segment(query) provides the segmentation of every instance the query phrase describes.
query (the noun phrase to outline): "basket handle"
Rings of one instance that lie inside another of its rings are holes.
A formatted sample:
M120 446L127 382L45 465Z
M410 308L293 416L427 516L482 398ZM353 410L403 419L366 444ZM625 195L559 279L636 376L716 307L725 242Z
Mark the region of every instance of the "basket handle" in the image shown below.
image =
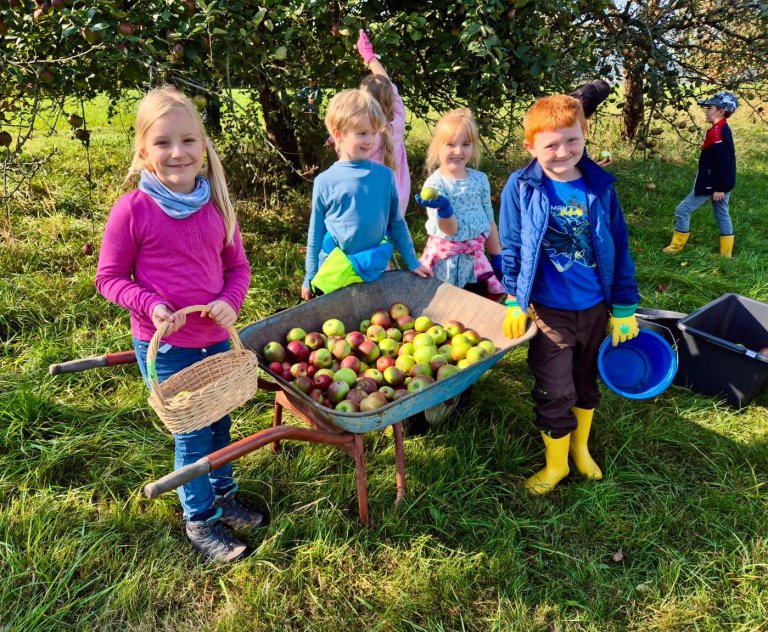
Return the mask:
M163 321L154 334L148 346L146 361L147 365L147 372L149 379L151 389L159 401L163 401L159 386L156 369L156 358L160 342L170 325L169 321ZM189 314L190 313L203 312L207 313L208 309L207 305L191 305L176 311L175 313ZM232 326L227 328L232 340L234 349L238 350L243 349L237 330Z

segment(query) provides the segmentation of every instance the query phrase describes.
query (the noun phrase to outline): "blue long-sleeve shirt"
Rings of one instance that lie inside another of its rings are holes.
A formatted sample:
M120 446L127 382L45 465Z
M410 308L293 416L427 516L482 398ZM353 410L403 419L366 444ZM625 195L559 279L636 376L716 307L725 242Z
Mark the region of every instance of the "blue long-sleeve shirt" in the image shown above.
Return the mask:
M408 269L414 271L419 265L406 221L398 213L398 197L392 169L368 160L356 161L338 161L314 180L312 207L307 242L304 287L309 286L326 254L322 250L323 240L327 231L344 253L353 254L378 246L386 235L390 236L396 250L401 254Z

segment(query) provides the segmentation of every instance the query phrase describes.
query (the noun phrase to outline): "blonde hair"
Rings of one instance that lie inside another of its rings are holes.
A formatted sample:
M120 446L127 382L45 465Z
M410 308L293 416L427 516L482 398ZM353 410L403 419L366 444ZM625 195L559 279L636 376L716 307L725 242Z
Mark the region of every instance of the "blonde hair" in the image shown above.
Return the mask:
M479 142L479 135L477 126L471 110L467 108L459 108L451 111L442 116L436 124L426 157L425 166L428 173L435 171L440 165L439 156L440 148L448 142L455 142L463 137L473 144L472 155L469 162L475 167L479 166L481 154Z
M394 155L394 148L387 120L378 101L369 92L359 89L352 89L337 93L330 101L326 111L325 124L329 134L333 135L335 130L341 133L367 123L380 135L383 164L392 169L396 169L396 161Z
M207 160L202 173L209 180L211 187L211 199L224 218L228 245L233 244L236 219L234 210L228 191L225 173L220 159L207 135L204 124L197 109L191 100L172 86L164 86L148 92L140 102L136 113L133 158L124 182L125 186L133 185L138 174L148 167L141 154L149 130L155 122L172 111L185 111L195 124L205 144Z
M581 101L569 95L554 95L536 100L523 117L524 138L527 143L533 145L536 134L542 132L549 132L562 128L567 128L578 124L584 133L587 134L587 122Z

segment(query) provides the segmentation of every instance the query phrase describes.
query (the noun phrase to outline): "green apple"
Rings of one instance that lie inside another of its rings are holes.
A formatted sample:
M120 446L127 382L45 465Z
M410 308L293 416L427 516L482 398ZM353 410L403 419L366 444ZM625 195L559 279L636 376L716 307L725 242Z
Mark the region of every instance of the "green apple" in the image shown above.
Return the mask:
M462 334L465 330L465 326L460 321L454 320L445 321L444 328L452 339L456 334Z
M399 347L398 352L398 356L408 355L412 356L415 351L416 346L412 343L404 343Z
M329 319L324 322L322 326L322 332L327 336L345 336L345 326L340 320L336 319Z
M413 344L416 349L427 346L435 346L435 341L432 336L426 333L418 333L413 339Z
M353 369L349 368L341 368L334 373L333 378L334 381L342 381L347 383L350 387L354 385L357 380L357 375Z
M463 334L458 334L452 337L451 344L455 346L455 345L460 344L467 344L471 346L472 344L466 335L462 333Z
M424 200L431 200L439 198L439 192L436 188L430 187L423 187L420 193L420 197Z
M424 346L416 348L416 349L413 355L414 360L418 363L429 363L432 358L436 355L438 355L437 349L433 346Z
M286 336L286 341L289 342L297 340L303 341L307 335L307 332L303 329L298 327L294 327L288 332Z
M599 155L600 160L611 159L612 156L610 151L606 150L602 150Z
M406 374L410 374L411 370L416 363L415 359L410 355L402 355L397 358L395 362L395 366L401 370Z
M426 333L432 337L436 345L441 345L446 341L448 337L448 332L441 326L436 324L428 329Z
M444 379L459 372L460 370L457 366L448 364L447 364L439 368L437 374L437 379L440 380Z
M434 325L433 321L430 317L422 315L416 318L414 322L414 329L420 333L425 332Z
M467 352L465 357L470 364L473 364L479 362L489 356L486 350L478 346L470 348Z
M472 347L469 343L463 342L465 343L452 344L452 352L451 357L454 362L458 362L463 359L464 359L467 353Z
M484 339L479 342L477 346L484 349L490 356L496 352L496 348L494 344L490 339Z
M379 348L382 356L392 358L396 358L398 354L400 343L393 339L389 338L385 338L379 342Z
M423 363L417 363L412 367L410 374L411 377L422 376L432 376L433 372L429 364Z

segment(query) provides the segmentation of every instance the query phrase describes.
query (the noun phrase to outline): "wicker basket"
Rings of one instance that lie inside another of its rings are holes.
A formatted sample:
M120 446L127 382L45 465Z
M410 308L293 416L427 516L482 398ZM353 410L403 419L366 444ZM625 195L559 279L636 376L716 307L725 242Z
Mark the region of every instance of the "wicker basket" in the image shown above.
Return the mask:
M256 354L244 348L234 327L227 328L232 340L232 349L206 358L176 373L162 383L157 382L156 361L159 344L168 327L168 323L163 323L151 338L147 353L147 369L151 391L148 401L168 430L174 433L188 433L210 425L250 399L257 390L258 364ZM206 305L193 305L178 311L185 314L206 311Z

